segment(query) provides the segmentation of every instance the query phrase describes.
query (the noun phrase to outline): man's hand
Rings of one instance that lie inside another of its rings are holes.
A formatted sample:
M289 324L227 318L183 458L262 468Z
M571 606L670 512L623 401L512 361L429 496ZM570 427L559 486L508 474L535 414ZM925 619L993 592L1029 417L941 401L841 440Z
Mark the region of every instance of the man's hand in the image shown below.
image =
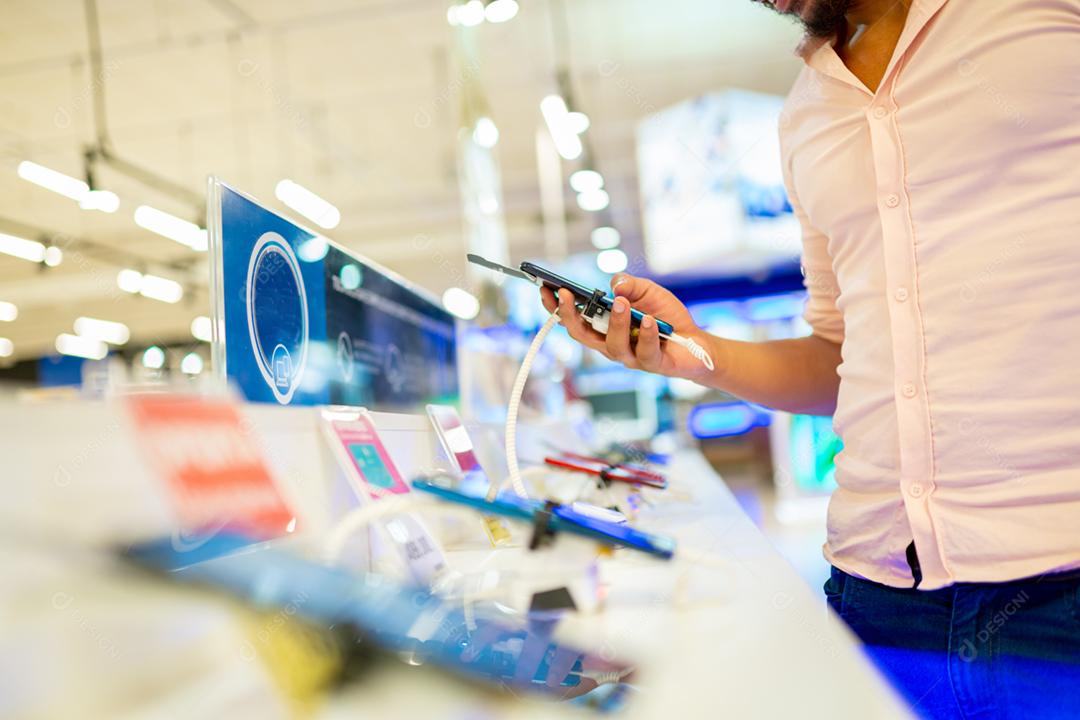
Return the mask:
M696 340L717 360L713 345L714 339L695 325L687 308L669 291L649 280L622 274L611 279L615 298L606 337L596 332L576 311L572 294L567 289L560 290L558 299L549 288L541 288L542 302L550 313L558 309L562 323L571 336L583 344L628 367L669 376L700 380L710 374L701 362L680 346L660 341L655 317L672 324L677 334ZM637 337L633 342L630 333L630 306L645 314Z

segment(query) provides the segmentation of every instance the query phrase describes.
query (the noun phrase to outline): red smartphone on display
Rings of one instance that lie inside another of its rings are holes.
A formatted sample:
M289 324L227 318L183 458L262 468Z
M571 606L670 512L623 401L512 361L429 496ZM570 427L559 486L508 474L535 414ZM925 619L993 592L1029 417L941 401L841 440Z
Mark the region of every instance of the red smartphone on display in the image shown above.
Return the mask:
M577 472L581 472L598 476L607 482L621 482L636 485L643 485L659 489L667 489L667 480L665 476L643 468L629 464L623 464L613 465L605 460L565 452L555 456L545 457L545 463L551 466Z

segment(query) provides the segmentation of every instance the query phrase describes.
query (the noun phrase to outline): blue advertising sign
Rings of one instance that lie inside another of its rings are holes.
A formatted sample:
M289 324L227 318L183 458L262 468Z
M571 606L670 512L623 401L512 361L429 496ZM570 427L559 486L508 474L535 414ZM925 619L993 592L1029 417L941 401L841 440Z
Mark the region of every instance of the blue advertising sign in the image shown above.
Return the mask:
M454 402L458 397L455 321L433 298L390 272L269 210L217 180L211 178L208 206L210 235L215 372L238 386L248 400L291 405L347 404L383 410L409 410L431 402Z

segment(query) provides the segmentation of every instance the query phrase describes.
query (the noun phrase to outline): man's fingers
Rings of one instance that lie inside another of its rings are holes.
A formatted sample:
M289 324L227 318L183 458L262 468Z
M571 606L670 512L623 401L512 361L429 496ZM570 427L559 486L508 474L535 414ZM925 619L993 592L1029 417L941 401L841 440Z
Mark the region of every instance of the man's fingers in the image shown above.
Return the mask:
M544 307L550 313L554 312L558 306L558 302L553 293L548 287L542 287L540 290L541 299Z
M632 306L644 296L650 284L650 281L624 273L613 277L611 283L612 290L614 295L627 298Z
M652 316L646 315L641 322L635 352L637 361L641 369L652 372L659 371L662 355L657 324Z
M607 351L603 336L595 332L590 325L586 324L576 309L572 293L565 289L560 289L558 296L558 310L560 319L570 336L588 347L600 351L607 356Z
M610 357L630 367L637 367L636 358L630 346L630 304L625 298L617 297L614 301L610 315L606 341L607 350Z

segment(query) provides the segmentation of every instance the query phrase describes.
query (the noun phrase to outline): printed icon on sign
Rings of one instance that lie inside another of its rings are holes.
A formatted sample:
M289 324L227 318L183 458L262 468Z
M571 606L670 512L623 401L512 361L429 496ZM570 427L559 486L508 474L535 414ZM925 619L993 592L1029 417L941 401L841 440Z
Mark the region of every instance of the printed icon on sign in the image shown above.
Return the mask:
M402 354L397 346L391 343L387 348L384 370L387 379L395 393L400 391L405 381L405 372Z
M284 345L278 344L274 350L273 357L274 377L275 385L281 389L287 391L291 382L292 372L292 366L291 357Z
M337 350L337 362L343 378L347 382L351 381L353 375L355 362L352 341L348 333L343 331L338 335Z
M289 404L302 378L308 355L309 325L306 291L298 260L291 244L278 233L268 232L261 235L251 251L246 281L246 305L249 336L253 354L262 376L278 403Z

